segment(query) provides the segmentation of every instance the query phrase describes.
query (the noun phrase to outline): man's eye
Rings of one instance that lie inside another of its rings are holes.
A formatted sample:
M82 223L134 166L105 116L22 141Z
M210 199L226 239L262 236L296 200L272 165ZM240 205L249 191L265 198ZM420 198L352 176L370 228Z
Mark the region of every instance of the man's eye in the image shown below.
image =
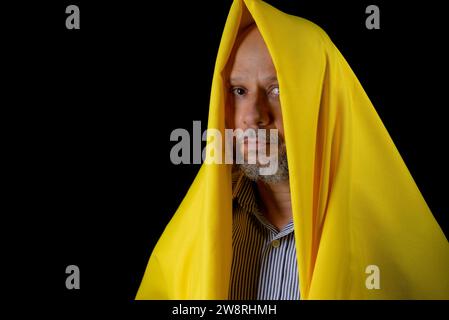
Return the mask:
M234 95L241 96L245 94L246 93L245 89L238 87L234 87L236 88L232 88L232 90L231 90Z
M274 87L270 92L271 95L276 97L279 96L280 93L279 88L280 87Z

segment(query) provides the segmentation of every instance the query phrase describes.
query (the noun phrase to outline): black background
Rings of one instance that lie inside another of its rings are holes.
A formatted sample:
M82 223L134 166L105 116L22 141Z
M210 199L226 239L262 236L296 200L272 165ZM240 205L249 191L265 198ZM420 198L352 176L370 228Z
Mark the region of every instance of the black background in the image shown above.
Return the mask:
M131 301L134 297L154 245L185 194L200 165L174 166L170 161L170 132L177 127L191 131L193 120L201 120L205 130L213 68L221 35L231 3L230 0L201 1L140 2L134 1L65 1L21 3L3 10L5 64L8 70L4 87L5 142L12 150L5 155L11 162L4 168L12 177L5 194L12 204L6 212L14 231L8 246L14 256L5 263L20 274L13 279L19 292L35 299L70 302L77 306L87 301ZM446 197L447 165L446 75L448 67L446 50L442 47L447 37L443 11L438 1L414 3L407 1L341 1L293 1L267 1L283 11L309 19L325 30L348 61L377 110L434 215L447 236L449 232ZM65 29L65 7L70 4L78 4L81 14L81 30ZM79 265L81 273L81 290L65 289L65 267L71 264ZM365 29L365 9L371 3L380 7L381 30Z

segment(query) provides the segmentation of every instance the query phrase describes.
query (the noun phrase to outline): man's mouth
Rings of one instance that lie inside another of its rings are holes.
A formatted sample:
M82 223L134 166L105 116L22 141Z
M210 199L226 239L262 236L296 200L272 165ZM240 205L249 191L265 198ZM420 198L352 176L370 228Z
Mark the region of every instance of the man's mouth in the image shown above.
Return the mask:
M259 137L260 138L251 138L245 137L243 143L246 145L250 144L255 145L267 144L268 143L267 140Z

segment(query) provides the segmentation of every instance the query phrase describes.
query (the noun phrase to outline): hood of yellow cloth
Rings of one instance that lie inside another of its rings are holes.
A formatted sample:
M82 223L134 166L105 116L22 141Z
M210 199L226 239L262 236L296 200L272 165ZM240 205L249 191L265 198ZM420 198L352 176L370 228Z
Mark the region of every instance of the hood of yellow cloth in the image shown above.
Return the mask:
M224 137L225 121L225 84L222 74L239 30L254 21L266 43L277 71L288 159L301 299L449 299L449 244L433 216L376 111L347 62L322 29L307 20L286 14L260 0L234 0L223 33L214 70L209 113L208 128L221 130ZM203 164L190 189L153 250L136 299L227 299L232 258L232 213L231 164ZM371 265L378 266L380 273L380 289L368 289L366 269Z

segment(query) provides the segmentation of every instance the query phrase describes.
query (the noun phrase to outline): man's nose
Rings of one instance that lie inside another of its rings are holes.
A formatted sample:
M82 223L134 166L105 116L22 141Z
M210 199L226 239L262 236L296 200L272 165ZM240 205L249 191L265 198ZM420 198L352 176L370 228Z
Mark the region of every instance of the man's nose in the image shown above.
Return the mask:
M268 105L266 100L267 98L262 92L258 92L248 103L245 109L244 119L244 123L249 127L254 127L258 128L267 126L269 124L270 118L269 110Z

